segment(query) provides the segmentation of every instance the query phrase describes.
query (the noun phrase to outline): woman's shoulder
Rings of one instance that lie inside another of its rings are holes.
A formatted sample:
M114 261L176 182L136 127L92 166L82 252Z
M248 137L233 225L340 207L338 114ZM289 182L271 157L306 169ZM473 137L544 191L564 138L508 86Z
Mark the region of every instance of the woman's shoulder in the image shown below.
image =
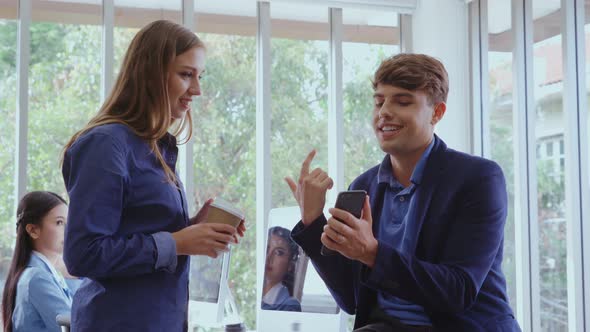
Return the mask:
M131 128L126 125L118 123L111 123L97 126L90 129L77 138L77 139L71 147L75 149L77 147L84 150L87 150L93 146L98 146L113 145L124 152L129 147L135 145L133 144L141 139L133 132Z
M121 143L125 143L132 139L137 137L130 127L124 124L116 123L106 124L97 126L92 128L82 135L80 138L95 136L108 136L121 142Z
M51 272L44 268L40 266L27 266L23 271L18 281L19 287L27 287L32 284L37 284L41 281L45 280L46 281L50 281L52 278Z

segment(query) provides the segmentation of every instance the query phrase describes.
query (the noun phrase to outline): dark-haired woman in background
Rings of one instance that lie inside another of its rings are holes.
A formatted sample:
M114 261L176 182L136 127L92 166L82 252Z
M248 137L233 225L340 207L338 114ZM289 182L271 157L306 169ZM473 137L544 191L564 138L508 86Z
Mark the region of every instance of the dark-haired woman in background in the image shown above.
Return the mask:
M293 289L295 265L297 261L299 249L298 245L291 239L289 230L285 228L276 226L269 229L263 289L262 309L271 310L294 311L301 311L301 306L299 301L293 297Z
M68 212L65 200L55 193L44 191L35 191L27 194L20 200L17 212L17 233L15 249L2 298L2 316L5 332L31 331L40 332L51 331L59 332L60 328L56 322L56 315L61 314L69 314L72 301L72 295L77 287L76 282L66 282L64 275L68 278L72 278L66 271L62 257L64 238L64 228Z

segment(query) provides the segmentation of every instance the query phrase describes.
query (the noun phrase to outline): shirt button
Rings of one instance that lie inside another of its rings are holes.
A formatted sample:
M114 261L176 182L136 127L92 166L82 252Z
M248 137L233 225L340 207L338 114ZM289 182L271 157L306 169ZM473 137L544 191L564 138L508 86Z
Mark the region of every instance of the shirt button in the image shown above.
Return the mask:
M400 202L404 202L405 200L404 196L402 196L399 198Z

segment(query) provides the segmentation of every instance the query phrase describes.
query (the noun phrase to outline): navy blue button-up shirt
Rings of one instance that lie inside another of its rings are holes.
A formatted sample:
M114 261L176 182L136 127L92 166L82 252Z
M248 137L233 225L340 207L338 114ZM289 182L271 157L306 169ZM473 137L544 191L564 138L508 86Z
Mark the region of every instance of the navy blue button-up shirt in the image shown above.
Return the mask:
M405 232L407 220L407 216L416 187L420 184L426 162L434 144L434 138L425 151L416 165L410 179L411 183L410 186L404 188L398 180L394 176L389 154L385 157L378 170L378 182L389 184L384 194L384 203L379 225L379 239L384 242L388 243L397 250L401 252L415 248L415 243L418 239L411 236L405 236ZM431 320L425 312L423 307L390 295L385 292L378 292L378 301L381 309L389 315L398 319L405 324L414 325L431 325Z
M109 124L96 127L79 137L66 153L62 171L70 199L68 222L66 228L64 248L64 260L71 274L87 278L73 298L72 311L72 331L180 331L186 328L188 299L188 256L176 256L176 248L171 233L188 226L187 204L180 180L177 186L167 181L163 169L146 141L134 134L129 127L121 124ZM169 134L157 142L168 166L174 171L178 152L175 138Z

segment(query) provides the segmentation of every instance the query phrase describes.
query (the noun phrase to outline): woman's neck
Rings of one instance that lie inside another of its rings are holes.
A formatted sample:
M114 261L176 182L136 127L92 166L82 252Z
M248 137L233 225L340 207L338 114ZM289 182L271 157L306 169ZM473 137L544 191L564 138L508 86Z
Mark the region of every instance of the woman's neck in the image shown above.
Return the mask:
M53 252L48 250L38 249L37 248L34 250L40 253L47 258L48 261L55 267L57 267L57 262L59 258L59 255Z
M263 286L263 296L267 294L274 286L278 284L278 282L265 282Z

